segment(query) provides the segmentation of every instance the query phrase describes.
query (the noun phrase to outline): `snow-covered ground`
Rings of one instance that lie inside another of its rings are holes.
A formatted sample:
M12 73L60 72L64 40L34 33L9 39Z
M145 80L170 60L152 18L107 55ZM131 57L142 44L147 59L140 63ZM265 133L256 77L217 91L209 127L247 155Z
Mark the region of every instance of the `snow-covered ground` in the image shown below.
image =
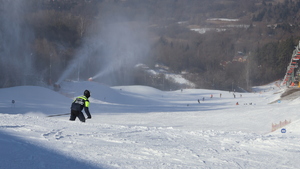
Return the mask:
M206 20L213 21L220 21L231 22L235 22L239 21L239 19L235 19L223 18L210 18Z
M11 169L51 169L55 168L74 169L88 168L131 169L159 169L164 168L168 169L181 168L187 169L202 168L299 168L300 148L300 127L299 98L277 100L285 89L280 89L272 84L255 88L256 93L235 93L235 99L232 92L224 91L197 89L187 89L175 91L161 91L153 88L142 86L125 86L111 87L92 82L63 82L59 93L49 89L40 87L24 86L0 89L0 168ZM90 109L93 118L83 123L78 121L72 122L68 120L68 115L49 117L47 115L63 114L68 113L73 97L80 95L85 89L89 89L92 95ZM285 120L291 120L290 124L284 127L287 133L281 133L282 127L271 133L273 123L278 123Z
M135 67L145 71L146 72L151 75L158 76L160 75L161 74L165 75L165 78L169 80L173 81L177 84L179 84L185 86L189 88L195 88L196 85L192 82L183 77L182 74L184 74L188 72L183 72L180 74L170 73L169 71L169 67L163 65L157 64L155 66L156 69L150 69L147 65L143 64L137 64ZM160 77L156 77L158 78ZM162 83L164 83L163 81Z
M190 30L195 31L201 34L204 34L209 31L223 32L227 30L223 28L195 28Z
M230 28L249 28L250 25L240 24L235 24L232 22L237 22L241 20L237 19L221 18L220 18L211 18L207 19L208 22L219 23L221 22L223 24L216 24L220 26L214 27L202 27L195 25L191 25L189 26L190 30L195 31L201 34L204 34L209 31L222 32L226 31ZM185 22L178 22L178 24L182 24Z

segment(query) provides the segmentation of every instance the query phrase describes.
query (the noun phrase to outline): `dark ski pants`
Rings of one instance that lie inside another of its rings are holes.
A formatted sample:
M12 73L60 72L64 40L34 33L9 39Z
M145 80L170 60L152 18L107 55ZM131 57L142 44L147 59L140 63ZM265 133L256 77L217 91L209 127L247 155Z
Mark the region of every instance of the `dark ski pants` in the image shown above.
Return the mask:
M76 117L78 117L81 122L85 122L85 117L82 112L78 111L71 110L70 121L75 121Z

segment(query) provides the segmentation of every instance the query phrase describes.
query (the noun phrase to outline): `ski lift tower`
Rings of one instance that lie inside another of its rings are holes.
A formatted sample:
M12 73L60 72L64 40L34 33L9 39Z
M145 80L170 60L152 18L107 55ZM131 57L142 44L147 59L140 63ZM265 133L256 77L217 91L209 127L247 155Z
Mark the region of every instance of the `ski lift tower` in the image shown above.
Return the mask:
M295 73L298 77L298 73L296 73L298 71L298 67L300 56L300 40L299 43L295 50L293 52L291 60L287 68L287 70L285 76L283 80L282 85L290 86L290 85L295 83Z

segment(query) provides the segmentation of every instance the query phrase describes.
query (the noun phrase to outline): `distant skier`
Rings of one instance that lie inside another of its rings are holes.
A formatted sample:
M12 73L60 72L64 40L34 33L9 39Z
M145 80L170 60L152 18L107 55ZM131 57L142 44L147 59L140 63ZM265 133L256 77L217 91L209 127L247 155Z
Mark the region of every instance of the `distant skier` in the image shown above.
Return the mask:
M15 107L15 100L12 100L12 107Z
M87 116L87 119L91 119L91 115L89 111L89 105L90 103L88 99L90 96L90 92L89 90L85 90L84 93L84 95L76 98L73 102L71 106L71 110L70 121L75 121L76 117L78 117L81 122L85 122L85 117L82 112L83 109L83 107Z

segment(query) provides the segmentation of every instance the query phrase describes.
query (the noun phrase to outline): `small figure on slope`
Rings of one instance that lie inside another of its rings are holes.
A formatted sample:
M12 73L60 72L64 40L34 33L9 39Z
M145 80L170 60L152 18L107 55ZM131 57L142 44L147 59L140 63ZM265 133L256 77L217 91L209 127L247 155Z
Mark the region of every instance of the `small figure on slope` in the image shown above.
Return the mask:
M83 96L78 97L72 102L71 109L70 121L75 121L76 117L78 117L81 122L85 122L85 117L82 112L83 109L83 107L87 116L87 119L91 119L91 115L89 111L89 105L90 103L88 99L90 96L90 92L89 90L85 90Z

